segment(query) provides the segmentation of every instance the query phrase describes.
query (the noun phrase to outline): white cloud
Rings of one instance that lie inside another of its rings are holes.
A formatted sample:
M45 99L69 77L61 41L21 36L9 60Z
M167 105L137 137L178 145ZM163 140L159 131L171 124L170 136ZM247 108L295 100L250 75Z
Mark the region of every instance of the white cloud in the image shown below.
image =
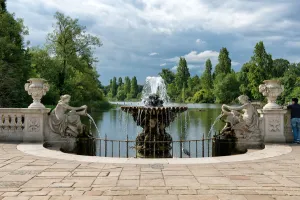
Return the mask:
M286 43L285 41L285 46L293 48L300 48L300 41L287 41Z
M199 44L204 44L206 42L200 39L196 39L196 43Z
M161 66L166 66L166 63L162 63L162 64L159 65Z
M171 69L171 71L176 72L177 68L177 66L173 66Z
M241 64L239 62L231 61L231 65L233 66L237 66Z
M214 32L233 32L240 31L246 33L250 30L255 31L281 30L290 28L300 24L300 23L287 18L288 14L287 10L293 9L294 3L266 1L246 1L229 0L225 2L217 0L212 2L201 0L189 0L182 3L182 0L171 0L167 1L155 0L139 0L140 7L129 3L132 1L120 0L116 1L106 0L89 0L83 2L79 0L53 0L49 1L33 0L18 0L18 3L21 3L31 8L42 6L48 8L55 9L79 18L88 16L94 18L99 26L101 24L109 27L117 24L121 28L147 29L159 33L171 34L176 31L195 29L204 30Z
M46 34L53 30L52 25L55 21L53 15L57 10L73 18L78 18L80 24L87 27L87 32L100 37L104 45L96 50L95 56L99 58L100 62L97 66L101 75L101 80L109 81L110 77L115 75L110 73L116 69L123 68L123 76L128 75L145 76L150 73L157 74L157 69L160 64L167 61L175 63L179 61L179 56L183 56L187 59L189 67L202 65L207 58L211 58L213 65L217 62L218 53L211 49L220 49L223 45L235 53L230 55L237 61L244 60L251 57L255 44L260 40L264 41L267 51L273 55L279 57L286 55L298 60L298 54L299 42L295 42L300 31L300 20L292 13L297 13L300 4L297 0L291 1L274 0L258 1L246 0L242 1L234 0L215 0L211 1L199 0L189 0L182 3L182 0L169 0L165 1L157 0L88 0L84 1L76 0L16 0L7 2L8 10L16 13L16 16L24 19L24 23L29 29L30 35L25 37L31 41L32 46L45 44ZM128 71L128 68L137 69L142 65L147 67L142 71ZM205 43L205 49L210 49L199 53L199 48ZM160 55L170 59L161 62ZM189 51L196 46L198 51ZM189 38L188 43L185 38ZM151 65L156 66L151 69Z
M219 54L219 52L208 50L198 53L196 52L198 51L192 51L189 53L181 57L184 57L188 63L202 63L206 61L207 59L216 60ZM171 59L166 59L166 61L173 62L178 62L180 58L180 57L176 56L178 57L169 58Z
M159 54L155 52L154 52L150 53L149 52L149 56L154 56Z

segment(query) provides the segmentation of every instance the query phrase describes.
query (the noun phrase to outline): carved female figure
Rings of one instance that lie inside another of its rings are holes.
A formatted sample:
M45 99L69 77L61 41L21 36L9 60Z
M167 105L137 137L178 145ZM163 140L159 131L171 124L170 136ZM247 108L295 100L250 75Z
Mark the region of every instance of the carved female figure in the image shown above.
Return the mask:
M248 96L244 95L242 95L238 97L238 99L242 105L243 106L230 106L223 104L222 107L222 111L223 113L226 117L225 121L230 124L221 131L223 131L230 126L231 129L235 131L235 134L239 129L243 133L247 132L250 133L259 131L259 116L257 111L254 106L250 103ZM241 111L243 112L238 112Z
M80 119L80 115L86 115L86 111L87 107L86 105L79 107L73 107L69 106L69 102L72 96L68 95L62 95L56 107L51 113L49 119L49 125L51 130L56 133L61 135L62 136L70 136L75 137L83 132L83 124L82 124ZM69 110L71 111L67 113L68 109Z

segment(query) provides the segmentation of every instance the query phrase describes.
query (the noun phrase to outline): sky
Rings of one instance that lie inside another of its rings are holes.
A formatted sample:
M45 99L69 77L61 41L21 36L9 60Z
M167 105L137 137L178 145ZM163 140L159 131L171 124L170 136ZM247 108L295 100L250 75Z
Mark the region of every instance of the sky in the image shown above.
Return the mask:
M260 41L264 42L267 52L272 54L273 59L284 58L292 62L300 62L300 0L294 0L175 0L48 0L7 0L7 8L9 12L14 12L17 18L24 18L24 24L28 27L30 35L26 37L31 46L43 46L46 41L47 34L53 31L54 15L56 11L62 12L68 16L79 19L79 23L87 27L87 32L100 38L104 46L95 49L95 55L99 61L96 66L100 76L100 81L106 86L112 77L136 76L139 84L143 84L147 76L157 76L163 67L175 71L180 57L185 57L191 74L200 76L204 69L205 61L210 58L214 66L217 62L218 54L222 47L226 47L229 51L233 69L238 72L242 65L251 58L256 43Z

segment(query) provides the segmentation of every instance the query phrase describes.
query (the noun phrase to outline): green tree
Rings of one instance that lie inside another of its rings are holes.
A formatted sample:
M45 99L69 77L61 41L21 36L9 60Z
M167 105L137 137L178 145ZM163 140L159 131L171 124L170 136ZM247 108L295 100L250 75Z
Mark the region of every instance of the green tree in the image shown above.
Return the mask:
M203 89L201 89L201 90L195 93L194 96L193 96L191 101L194 103L213 103L214 99L214 96L211 90Z
M206 67L204 72L201 78L201 81L202 87L208 90L213 88L212 71L212 64L210 59L207 59L206 64L205 62L205 67Z
M122 86L123 84L123 82L122 77L119 77L118 80L118 87Z
M136 77L134 76L131 81L130 96L132 98L136 98L138 93L138 86Z
M91 69L93 64L97 61L95 57L93 57L93 47L100 47L102 44L99 38L86 33L85 31L86 27L80 25L77 19L73 19L67 16L62 13L57 12L54 16L56 22L53 33L49 34L47 40L49 49L52 55L56 56L61 62L59 66L60 68L58 86L60 94L67 92L64 87L66 79L73 73L73 70L78 70L84 73L87 73L86 67L82 67L86 65Z
M251 64L252 63L245 63L242 67L240 72L237 73L237 77L238 81L240 84L239 89L242 94L246 95L251 99L252 99L251 88L249 86L248 74L250 70Z
M163 78L166 85L171 84L175 79L175 75L171 70L164 68L163 68L161 72L160 71L159 76L161 76Z
M299 78L298 78L300 75L300 63L297 64L293 63L291 65L290 63L288 70L285 71L284 76L280 78L281 84L285 85L284 86L284 90L280 97L278 99L279 103L281 103L290 102L292 97L300 97L299 94L296 94L296 91L298 91L300 86ZM295 95L297 96L294 96Z
M125 100L127 96L124 90L124 86L123 85L118 87L118 91L116 96L117 100L122 101L124 101Z
M290 65L289 61L281 58L279 59L277 59L273 60L273 61L272 78L276 78L283 77L285 72L287 71Z
M111 86L111 91L112 97L115 97L117 94L118 84L117 86L117 81L116 77L113 77L112 83Z
M50 89L47 93L43 99L44 104L49 105L55 105L60 97L59 91L57 87L58 80L59 68L60 61L54 57L51 57L48 52L47 49L38 47L34 47L30 49L31 59L31 66L35 74L34 77L41 77L47 80L50 85Z
M73 97L71 103L76 106L85 104L93 108L108 108L109 105L103 94L101 82L99 80L99 75L96 70L95 66L96 60L93 54L92 47L101 45L100 40L85 33L85 27L80 26L77 19L74 20L60 13L56 13L55 17L57 21L55 29L51 35L49 33L46 47L40 48L33 48L30 53L32 58L32 67L37 77L38 76L47 79L51 85L51 89L48 96L45 97L47 103L56 104L60 94L65 93L69 94ZM49 97L51 93L51 98Z
M259 93L258 88L261 83L265 80L272 78L273 64L272 56L265 51L264 45L262 41L260 41L260 42L256 44L254 51L254 55L252 56L250 61L248 65L248 69L249 71L247 74L247 78L249 83L248 86L250 89L252 97L256 99L263 99L263 97L261 93Z
M0 0L0 12L6 12L7 11L6 8L6 0Z
M230 103L238 97L239 93L239 84L236 77L235 73L230 73L226 75L224 74L219 74L216 78L216 83L214 89L214 94L216 98L216 103Z
M30 56L28 50L24 46L24 35L29 34L26 28L23 24L23 20L15 18L14 14L7 12L6 7L6 0L1 0L0 3L0 70L0 107L23 107L27 106L30 102L30 96L26 93L24 89L24 85L27 81L29 77L31 72L30 63Z
M189 80L190 75L186 60L185 59L180 57L179 63L177 68L177 72L175 76L175 80L177 88L180 90L181 90L186 87L187 87L188 83L188 78Z
M215 68L215 72L214 73L215 77L222 73L226 74L231 73L231 59L229 57L229 53L227 49L223 47L220 51L218 58L218 63Z
M130 93L131 89L130 91L131 87L131 81L129 77L127 75L125 78L124 90L126 94L130 94Z
M177 101L177 99L180 93L177 88L175 83L172 83L168 85L167 88L167 92L169 96L171 101Z

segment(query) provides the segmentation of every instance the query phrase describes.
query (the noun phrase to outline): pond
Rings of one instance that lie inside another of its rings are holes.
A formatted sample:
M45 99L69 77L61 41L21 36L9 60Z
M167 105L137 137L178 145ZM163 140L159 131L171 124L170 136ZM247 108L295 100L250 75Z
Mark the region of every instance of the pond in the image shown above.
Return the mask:
M211 138L215 133L220 131L224 125L222 122L217 122L212 131L211 136L208 135L210 129L216 118L221 112L221 105L215 104L170 104L173 106L187 106L188 110L178 116L172 124L165 130L172 136L173 141L186 140L200 140L203 138ZM140 103L134 102L110 102L119 106L108 111L98 112L91 112L90 114L95 121L100 133L98 133L94 126L91 126L92 133L95 138L105 138L106 135L108 140L126 140L128 135L128 140L134 141L136 137L142 130L142 128L137 126L131 115L121 111L120 106L140 106ZM96 155L101 156L126 157L126 145L124 141L120 143L107 141L106 146L106 150L104 142L96 141ZM208 156L211 155L211 140L209 141L194 143L183 143L183 148L190 150L191 157L201 157L203 148L206 152L204 156ZM178 144L174 144L173 157L179 157L181 149L179 143ZM135 157L135 149L133 148L135 144L129 144L129 157ZM82 120L87 124L87 119Z

